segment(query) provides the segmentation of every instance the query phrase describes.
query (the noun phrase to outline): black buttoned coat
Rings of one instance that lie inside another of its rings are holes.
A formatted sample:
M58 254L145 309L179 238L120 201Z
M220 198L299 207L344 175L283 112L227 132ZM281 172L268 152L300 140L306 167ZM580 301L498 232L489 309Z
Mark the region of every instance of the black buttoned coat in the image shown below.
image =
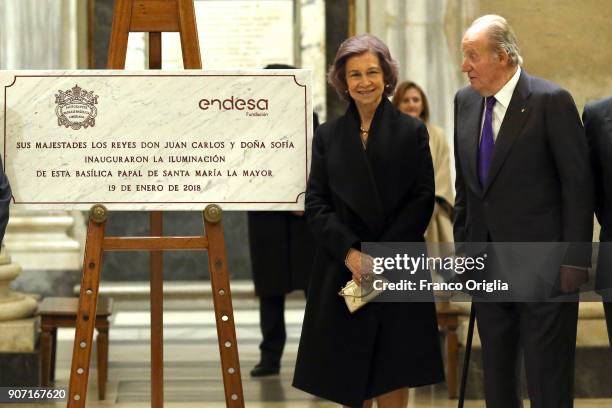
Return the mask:
M357 406L364 400L397 389L444 381L434 305L430 303L370 303L352 315L337 292L352 277L344 262L350 248L360 249L360 242L421 242L432 213L434 202L434 177L426 127L423 123L400 112L384 97L373 118L366 151L362 147L359 135L360 118L353 103L344 116L321 125L314 136L311 169L306 196L306 215L318 245L309 290L293 386L323 398L350 406Z

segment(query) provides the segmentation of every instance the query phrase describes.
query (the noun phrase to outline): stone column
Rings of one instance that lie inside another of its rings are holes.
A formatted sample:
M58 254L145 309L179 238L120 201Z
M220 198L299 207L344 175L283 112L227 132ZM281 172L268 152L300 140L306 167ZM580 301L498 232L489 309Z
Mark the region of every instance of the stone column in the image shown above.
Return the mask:
M10 283L18 276L21 271L20 265L12 262L10 257L6 252L3 245L0 255L0 352L31 352L35 349L36 341L36 319L32 316L37 304L33 298L18 292L12 292L9 288Z
M349 0L339 0L335 1L325 1L325 66L328 67L333 63L336 53L341 43L348 37L349 31ZM329 85L326 90L326 109L327 119L331 119L336 118L344 114L347 105L336 93Z
M78 272L82 261L79 242L69 235L75 226L75 216L64 211L48 212L35 212L12 209L9 223L4 241L15 262L19 264L24 271L19 278L14 282L13 287L27 292L45 295L65 296L72 294L73 287L79 280Z

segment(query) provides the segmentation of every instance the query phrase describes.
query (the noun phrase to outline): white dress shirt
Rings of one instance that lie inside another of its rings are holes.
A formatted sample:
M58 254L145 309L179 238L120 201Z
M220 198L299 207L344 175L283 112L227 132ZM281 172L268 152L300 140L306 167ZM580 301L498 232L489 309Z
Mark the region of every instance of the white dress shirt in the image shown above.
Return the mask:
M520 76L521 70L520 66L518 66L516 71L509 81L494 95L496 102L493 109L493 132L494 142L496 140L508 107L517 84ZM486 108L486 99L481 122L481 126L480 139L482 136L482 128L484 124L484 120Z

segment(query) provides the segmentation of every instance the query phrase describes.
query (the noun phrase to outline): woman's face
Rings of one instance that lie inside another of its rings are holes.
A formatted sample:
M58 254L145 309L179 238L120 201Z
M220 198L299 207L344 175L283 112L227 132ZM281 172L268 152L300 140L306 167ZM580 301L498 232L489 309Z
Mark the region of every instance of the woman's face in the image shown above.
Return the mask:
M385 86L384 79L384 74L377 56L369 51L368 52L348 58L346 65L346 82L348 87L348 91L358 107L376 107L381 101Z
M412 116L416 118L420 118L423 111L423 103L421 95L419 91L416 88L412 87L406 90L400 102L398 107L400 111L404 113Z

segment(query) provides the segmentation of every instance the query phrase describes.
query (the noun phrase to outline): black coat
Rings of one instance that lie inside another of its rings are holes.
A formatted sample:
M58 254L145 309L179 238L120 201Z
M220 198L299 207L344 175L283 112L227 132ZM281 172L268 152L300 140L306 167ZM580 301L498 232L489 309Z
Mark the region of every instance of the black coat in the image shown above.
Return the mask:
M359 135L359 116L353 104L344 116L321 125L314 137L311 169L306 196L306 215L318 245L308 296L293 386L323 398L350 406L358 405L364 400L400 388L444 381L434 305L430 303L371 303L351 315L338 291L352 276L343 263L350 248L360 248L360 242L421 242L434 206L434 178L427 131L423 123L400 112L384 97L374 116L370 130L367 152L362 147Z
M299 216L290 212L268 211L257 212L253 211L248 213L249 246L255 291L258 296L263 297L284 295L294 290L307 290L314 254L315 243L304 216ZM313 127L315 132L319 125L318 115L313 112Z
M4 172L4 167L0 159L0 244L2 243L6 228L8 223L9 217L9 206L12 195L11 188L7 177Z
M591 161L596 194L595 209L598 220L601 225L599 258L597 267L596 288L601 291L605 289L610 290L612 286L612 240L612 98L608 98L589 104L584 108L583 117L585 129L591 152Z
M256 294L261 297L284 295L294 290L306 290L312 267L312 261L314 254L314 242L305 218L295 215L290 212L263 212L248 212L249 241L252 267Z
M461 90L455 96L455 126L456 194L454 233L456 242L540 242L591 242L593 214L593 194L587 144L578 112L570 94L553 83L531 76L522 71L499 131L486 185L481 187L477 173L477 159L483 107L483 98L469 86Z

